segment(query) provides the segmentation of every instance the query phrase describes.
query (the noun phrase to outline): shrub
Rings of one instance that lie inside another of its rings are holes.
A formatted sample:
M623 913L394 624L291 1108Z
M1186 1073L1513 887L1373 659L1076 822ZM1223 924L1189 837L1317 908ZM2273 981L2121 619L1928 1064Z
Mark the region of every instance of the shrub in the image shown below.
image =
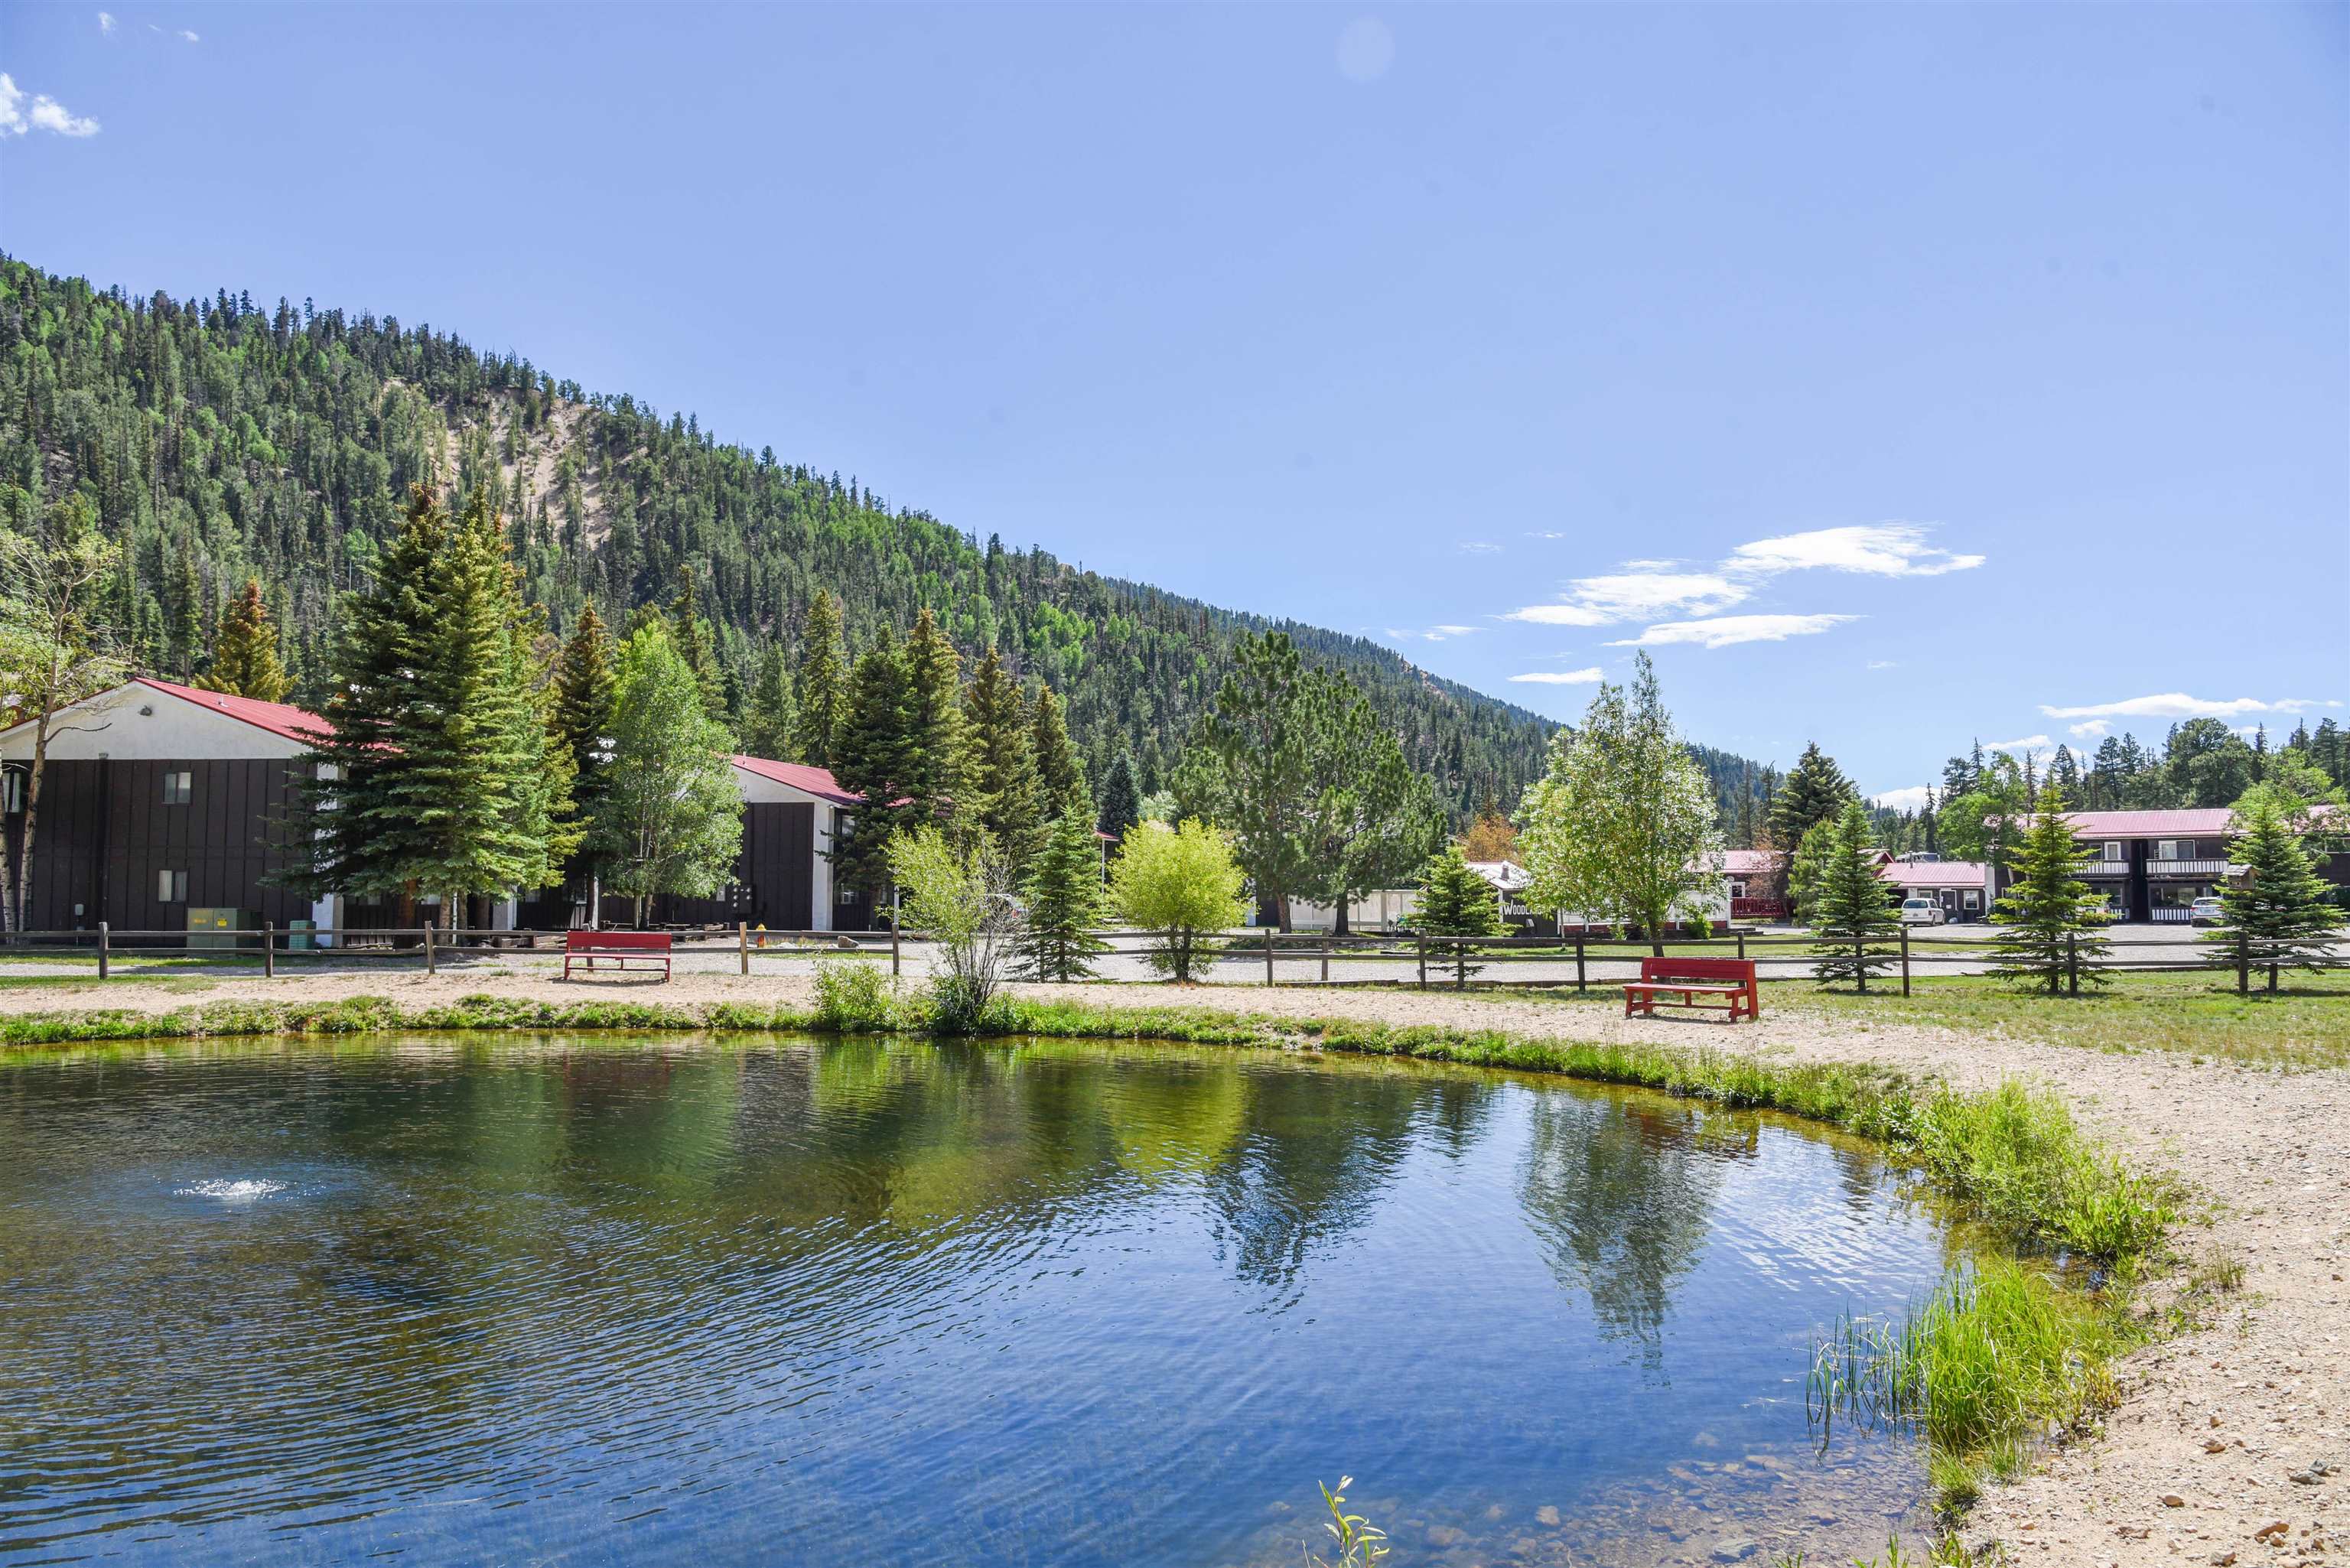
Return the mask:
M878 961L849 960L819 964L816 976L816 1020L820 1028L842 1033L882 1033L893 1024L894 987Z
M1112 896L1125 919L1161 936L1148 956L1154 968L1180 981L1191 980L1195 966L1212 952L1212 934L1244 920L1247 911L1240 895L1243 879L1225 835L1195 820L1186 820L1175 828L1147 823L1127 836L1112 870Z

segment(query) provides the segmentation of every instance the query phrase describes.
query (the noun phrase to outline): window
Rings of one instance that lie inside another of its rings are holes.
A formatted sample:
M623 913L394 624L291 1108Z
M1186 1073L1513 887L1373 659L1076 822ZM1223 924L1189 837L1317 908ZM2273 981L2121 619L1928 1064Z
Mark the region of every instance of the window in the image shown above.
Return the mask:
M837 901L842 904L853 904L858 901L858 896L856 890L851 888L844 887L838 891Z
M0 815L21 813L25 808L26 774L18 770L0 770Z
M2119 863L2125 859L2125 845L2119 841L2105 841L2103 845L2103 860L2111 863Z
M162 774L162 804L166 805L181 805L189 804L192 797L192 771L172 771Z
M185 903L187 897L187 872L183 870L162 869L158 871L157 898L161 903Z
M2156 859L2164 862L2175 861L2186 857L2179 854L2179 841L2172 840L2158 840L2157 846Z
M1979 890L1970 889L1963 892L1963 905L1967 910L1977 910L1980 907L1981 894Z
M1730 883L1730 896L1737 900L1747 898L1747 883L1742 880L1735 880Z

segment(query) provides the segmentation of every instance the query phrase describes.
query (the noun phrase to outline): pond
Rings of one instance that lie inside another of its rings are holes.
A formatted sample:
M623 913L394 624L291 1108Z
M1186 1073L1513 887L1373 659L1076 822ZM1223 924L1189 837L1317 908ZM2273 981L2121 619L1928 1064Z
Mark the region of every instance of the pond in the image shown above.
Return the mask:
M1918 1523L1922 1482L1911 1443L1839 1428L1824 1449L1806 1421L1804 1382L1813 1334L1847 1310L1894 1310L1928 1290L1965 1243L1947 1217L1910 1198L1869 1147L1786 1119L1533 1076L1305 1053L1137 1045L473 1038L110 1049L0 1058L0 1561L816 1563L1292 1565L1318 1533L1316 1482L1357 1477L1351 1499L1395 1536L1400 1563L1765 1561L1783 1546L1856 1551Z

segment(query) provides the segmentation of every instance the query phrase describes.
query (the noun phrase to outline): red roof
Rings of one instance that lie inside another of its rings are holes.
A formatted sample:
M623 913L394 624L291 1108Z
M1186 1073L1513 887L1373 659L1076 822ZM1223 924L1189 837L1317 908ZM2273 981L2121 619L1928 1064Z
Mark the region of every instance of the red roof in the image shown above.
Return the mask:
M1898 862L1881 867L1877 874L1887 881L1904 888L1981 888L1986 885L1987 867L1981 863L1957 861Z
M1783 857L1775 850L1731 848L1723 852L1723 871L1728 876L1755 876L1765 875L1778 870L1783 862Z
M2196 808L2175 810L2126 810L2065 813L2065 819L2077 836L2087 837L2181 836L2225 836L2230 832L2232 814L2229 808Z
M844 790L828 770L812 765L793 763L738 754L731 758L735 766L840 805L854 806L862 804L863 796Z
M325 719L295 706L200 689L145 677L135 677L133 682L207 709L213 710L298 743L308 744L333 733L332 727Z

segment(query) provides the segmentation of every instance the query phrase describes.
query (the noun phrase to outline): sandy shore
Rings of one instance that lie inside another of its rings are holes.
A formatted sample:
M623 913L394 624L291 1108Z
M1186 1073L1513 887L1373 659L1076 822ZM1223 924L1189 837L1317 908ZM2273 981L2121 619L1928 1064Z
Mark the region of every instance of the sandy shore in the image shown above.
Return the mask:
M1708 1019L1623 1020L1608 1007L1412 992L1096 985L1014 989L1111 1007L1182 1005L1297 1017L1341 1015L1394 1023L1493 1027L1553 1037L1636 1041L1755 1054L1774 1059L1876 1062L1978 1089L2020 1075L2063 1093L2085 1125L2146 1169L2176 1173L2199 1199L2176 1241L2190 1260L2230 1253L2244 1263L2244 1285L2205 1326L2164 1341L2121 1368L2126 1395L2101 1438L2054 1451L2025 1481L1988 1491L1969 1522L1968 1538L2002 1541L2015 1561L2065 1564L2350 1563L2350 1073L2325 1071L2290 1075L2158 1054L2115 1054L1900 1023L1862 1024L1792 1005L1775 1006L1760 1023L1731 1026ZM545 974L481 966L461 974L329 974L276 979L46 987L0 992L0 1012L115 1007L153 1012L227 1000L318 1001L368 993L417 1007L482 992L575 1002L632 992L670 1004L806 999L807 980L681 972L674 981L567 982ZM2310 1485L2292 1480L2315 1460L2334 1467Z

